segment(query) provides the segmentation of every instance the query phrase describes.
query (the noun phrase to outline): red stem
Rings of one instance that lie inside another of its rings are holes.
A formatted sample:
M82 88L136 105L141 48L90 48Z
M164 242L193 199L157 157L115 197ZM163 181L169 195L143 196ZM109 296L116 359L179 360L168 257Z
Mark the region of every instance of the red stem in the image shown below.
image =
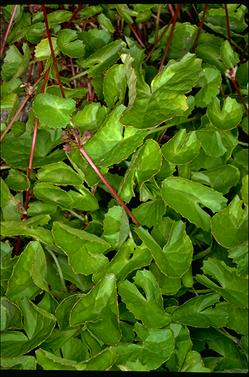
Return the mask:
M60 89L62 97L65 97L64 89L62 85L60 76L57 64L52 43L51 35L49 29L48 21L47 17L46 8L44 4L42 4L42 8L46 30L47 36L49 43L51 54L52 58L56 73L56 75Z
M33 167L33 163L35 148L37 138L37 134L39 125L39 121L38 118L35 118L34 124L34 128L31 146L30 154L29 158L29 162L26 174L28 181L30 178L30 177ZM41 89L41 93L44 93L49 76L50 68L48 68L45 74L44 80ZM25 200L25 210L27 211L29 203L30 197L30 191L29 187L26 191ZM27 217L26 213L23 217L23 218L27 218Z
M203 10L203 14L200 22L198 28L196 36L192 46L191 51L194 52L201 32L201 30L203 26L206 14L208 8L208 4L205 4Z
M228 11L227 4L224 4L226 18L226 22L227 38L230 43L231 39L230 27L229 16Z
M8 132L11 128L13 124L19 117L24 108L25 108L26 104L31 96L32 96L33 92L33 90L31 90L31 92L26 95L18 109L14 115L10 122L1 134L0 139L0 141L1 143ZM43 76L41 76L36 82L34 85L34 87L42 80Z
M132 24L130 24L130 28L134 34L137 40L143 49L144 47L145 49L145 46L143 42L137 32L135 28Z
M2 57L5 47L7 39L13 23L17 8L18 4L16 4L13 9L8 25L3 38L3 41L0 52L0 56Z
M108 189L112 195L117 201L124 209L135 225L139 226L140 225L138 221L123 201L112 187L105 177L102 174L98 168L92 160L84 149L80 141L76 139L76 141L78 145L79 150L83 156L87 161L92 168Z
M236 78L234 79L230 78L231 81L237 94L238 94L240 101L242 104L248 116L249 116L249 110L247 106L241 93L240 87L238 82Z
M179 13L182 6L181 4L177 4L176 10L175 10L173 19L169 36L164 52L163 56L160 63L159 70L160 72L162 69L168 52L173 35L175 26L178 16Z

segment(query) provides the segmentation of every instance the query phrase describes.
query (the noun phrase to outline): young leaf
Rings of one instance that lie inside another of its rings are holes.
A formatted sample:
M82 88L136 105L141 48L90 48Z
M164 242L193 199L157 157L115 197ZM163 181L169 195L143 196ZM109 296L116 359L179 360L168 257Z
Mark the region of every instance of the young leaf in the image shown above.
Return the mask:
M152 259L151 253L149 251L143 244L136 247L135 243L129 238L120 248L116 254L110 262L110 263L104 266L102 270L93 274L93 282L97 282L103 278L105 274L114 273L118 281L124 280L131 272L143 267L149 265Z
M48 38L44 38L36 45L35 50L35 57L37 61L41 61L46 60L51 56L50 46L49 45ZM51 37L52 44L55 56L56 55L58 55L59 51L57 45L57 38L53 37Z
M85 275L89 275L102 269L108 262L108 258L102 254L110 248L110 244L95 235L88 233L85 231L76 229L62 223L58 222L54 222L52 232L56 245L61 248L66 254L68 256L69 262L75 273L81 273Z
M130 282L126 280L120 282L118 290L123 302L125 303L127 308L134 314L135 318L141 320L144 325L151 328L161 328L168 325L170 321L170 315L164 311L162 303L162 298L158 284L155 278L151 272L146 270L139 270L133 279L135 284ZM142 288L145 292L145 296L141 294L136 285Z
M237 194L229 205L221 211L216 214L211 221L211 227L212 233L217 242L226 248L230 248L239 245L247 240L248 232L248 212L247 208L243 208L243 202L239 198Z
M81 324L86 324L87 327L95 336L106 344L111 345L118 343L120 339L121 335L119 328L117 299L116 282L115 274L107 274L87 295L82 295L74 306L70 314L70 324L73 326Z
M207 114L209 119L216 128L223 130L229 130L234 128L238 126L242 119L243 113L242 107L235 99L230 97L226 97L222 109L220 109L220 100L216 97L211 103L208 107Z
M206 207L210 208L214 213L224 208L227 200L222 194L197 182L193 182L184 178L171 176L165 179L162 183L162 196L167 205L171 207L197 226L207 231L210 229L210 216L199 205L199 203Z
M231 267L227 266L224 262L214 258L209 257L208 259L204 261L202 269L205 275L197 274L196 277L197 281L207 287L212 289L225 298L229 302L236 305L241 308L248 308L248 290L247 279L237 276L236 269ZM209 275L219 283L219 285L209 278L206 275Z
M172 315L173 321L179 322L179 323L194 327L199 327L204 328L212 326L218 328L226 326L228 319L228 313L225 309L224 303L219 303L219 295L212 293L195 297L187 301L183 304L175 309ZM216 305L213 307L214 303Z
M116 363L119 368L124 371L130 370L133 371L149 371L154 370L160 367L163 363L169 359L174 349L174 338L173 333L171 329L147 329L143 328L144 334L142 341L136 344L120 343L117 348L118 356Z
M35 114L43 125L44 127L53 128L64 128L68 125L71 116L75 109L75 100L71 99L60 98L60 97L44 93L46 94L38 94L35 99L33 103L33 109Z
M122 104L124 101L126 89L126 80L125 69L124 65L119 64L115 64L107 70L104 77L103 84L103 90L104 98L106 103L109 108L113 108L115 104Z
M191 131L187 134L185 129L181 129L176 133L174 137L170 139L167 143L163 145L162 149L162 153L165 159L171 163L179 165L188 163L199 155L200 147L200 143L198 139L195 131Z
M15 302L19 302L23 297L32 298L42 289L48 291L48 288L46 280L46 258L42 248L38 241L31 241L26 247L20 256L17 262L14 267L12 274L8 282L8 288L7 286L6 296L11 300Z
M80 185L83 183L81 177L70 167L63 162L61 161L59 162L43 166L38 172L37 176L38 180L45 182L53 183L59 185Z
M83 41L79 40L77 35L77 31L69 29L63 29L61 30L60 30L57 36L57 44L60 51L64 54L70 57L75 58L82 58L84 55L85 51L85 47Z
M122 245L128 236L130 230L129 225L129 221L125 211L122 207L118 206L114 206L109 209L105 216L103 223L103 227L104 231L102 236L105 240L111 244L114 249L119 249Z

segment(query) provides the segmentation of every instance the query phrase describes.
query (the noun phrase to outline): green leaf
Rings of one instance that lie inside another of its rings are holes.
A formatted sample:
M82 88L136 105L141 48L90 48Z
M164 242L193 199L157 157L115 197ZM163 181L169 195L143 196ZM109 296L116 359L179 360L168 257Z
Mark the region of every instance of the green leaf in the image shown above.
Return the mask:
M44 38L36 45L35 50L35 57L37 61L41 61L46 60L51 56L50 46L49 45L48 38ZM55 56L58 55L59 51L57 45L57 38L53 37L51 37L52 44Z
M69 29L63 29L58 32L57 37L57 44L60 51L67 56L74 58L81 58L84 56L85 52L85 47L83 41L79 40L77 31Z
M194 54L188 53L179 61L175 62L172 60L158 73L152 81L151 84L152 93L159 89L163 86L165 88L169 91L176 92L179 94L188 92L198 83L199 75L201 71L201 60L197 58Z
M46 29L45 28L45 24L42 22L37 22L27 27L25 35L27 40L28 41L33 44L38 44L41 40Z
M5 56L4 61L2 68L2 78L7 81L11 79L20 77L25 71L26 70L29 63L30 55L30 49L27 43L22 44L22 49L23 55L19 50L14 44L9 47Z
M227 199L220 193L199 183L188 180L184 178L171 176L165 179L162 183L162 196L166 204L172 208L197 226L207 231L210 229L210 215L199 206L199 203L206 207L210 208L212 212L216 212L220 210L225 206Z
M198 338L198 342L202 343L200 348L206 350L206 352L215 351L220 356L216 357L212 357L209 359L214 359L215 363L215 371L224 371L227 369L231 369L233 370L228 372L234 372L233 369L242 369L247 368L247 361L245 356L241 352L237 345L234 341L230 339L224 334L224 336L219 330L219 332L215 329L209 328L211 329L198 329L198 337L194 330L193 334L193 338L195 342Z
M120 343L117 348L118 354L118 358L116 363L119 368L123 371L147 371L154 370L160 367L164 362L168 360L172 353L174 349L174 338L172 330L168 329L148 329L142 328L143 336L142 341L136 344ZM136 329L137 333L139 328L137 325Z
M100 371L109 369L113 364L116 358L116 347L108 347L90 359L86 361L78 362L72 360L68 360L57 356L51 353L40 348L40 349L36 350L36 355L38 364L41 365L44 370L89 370L96 371L96 370Z
M9 172L7 179L6 177L6 182L10 189L17 191L23 191L29 187L29 185L27 181L27 178L25 174L19 171L14 169L10 169Z
M153 328L161 328L168 325L170 321L170 315L164 311L162 303L162 298L159 286L155 278L151 272L146 270L139 270L133 279L135 284L130 282L127 280L121 281L119 284L119 293L128 310L134 314L135 318L140 319L145 326ZM145 292L145 296L139 291L136 285L142 288Z
M108 112L107 108L103 106L98 102L93 102L85 105L83 109L78 111L77 112L73 117L73 123L82 130L94 131L99 129L101 126Z
M121 53L125 46L125 42L119 39L109 43L92 54L87 58L81 61L81 65L87 70L87 74L91 77L97 76L99 74L104 70L105 70L114 64L119 58Z
M116 283L116 279L114 274L107 274L87 295L82 295L74 306L70 314L70 324L73 326L81 324L86 324L87 328L98 338L108 345L113 345L119 342L121 335L119 328Z
M210 186L217 191L222 192L222 194L226 194L230 191L231 187L237 186L240 176L240 172L235 166L227 164L228 165L224 165L211 169L205 170L198 172L191 172L191 179L193 180Z
M200 140L201 146L207 156L214 157L218 157L223 156L226 151L226 148L222 139L222 135L221 132L213 129L201 129L196 131L196 134L199 140Z
M104 76L103 85L103 90L104 98L106 103L109 108L113 108L116 105L121 104L124 102L127 84L126 83L126 78L125 69L124 65L119 64L115 64L109 68L106 72Z
M38 180L45 182L47 182L59 185L81 185L83 182L80 176L70 167L66 164L61 161L59 162L43 166L38 172L37 176Z
M155 276L158 283L161 291L163 295L167 295L168 296L177 294L181 287L182 286L180 278L173 278L169 277L162 273L155 263L154 262L150 264L150 269L154 276Z
M69 193L56 186L49 183L43 182L38 182L34 187L33 191L36 198L40 200L49 201L50 201L59 205L63 207L64 208L73 208L73 200Z
M181 372L210 372L210 369L205 367L202 359L200 354L198 352L194 351L189 351L187 355L184 363L182 367Z
M73 13L67 10L55 10L47 15L48 22L50 27L62 23L69 21Z
M241 308L248 308L248 290L247 279L240 277L236 274L236 269L232 267L227 266L224 262L217 259L209 257L207 260L204 260L202 269L205 275L196 274L197 281L207 287L212 289L220 295L222 296L229 302L236 305ZM213 278L216 282L207 277L206 274Z
M9 358L10 357L2 358L0 359L1 367L1 369L5 369L10 370L8 369L23 370L35 370L36 368L36 360L34 356L21 356L17 357L13 357Z
M63 88L64 90L65 98L69 98L82 99L87 93L87 89L83 87L77 88L69 88L64 86ZM61 96L61 91L59 86L57 85L52 85L48 87L47 86L46 93L59 96L60 98Z
M229 69L230 69L237 65L239 62L240 61L239 56L232 48L229 42L227 41L228 40L224 41L221 47L221 57L223 61L226 68Z
M115 28L113 27L112 23L109 18L106 17L104 13L102 13L97 16L97 20L99 23L102 29L103 29L111 33L111 34L115 32Z
M248 185L249 187L248 182L248 178L249 176L247 175L245 175L242 179L242 186L240 191L241 195L241 197L244 203L248 206L248 198L249 194L248 190L249 192Z
M165 205L161 198L160 199L159 197L154 200L146 202L141 204L137 207L132 210L132 212L140 223L141 225L145 225L149 228L159 223L165 213Z
M191 264L193 251L192 243L185 230L185 226L183 222L179 221L180 222L173 222L172 226L170 230L169 237L167 242L162 249L156 242L150 234L144 229L140 227L135 229L135 231L149 249L160 271L168 277L174 278L178 278L183 276L188 270Z
M13 331L9 331L2 334L0 339L1 341L1 351L3 357L16 357L24 354L29 352L33 349L40 345L45 339L49 337L55 325L55 317L51 314L41 309L31 302L26 299L22 300L21 307L24 317L24 330L27 334L27 337L23 332Z
M209 66L205 68L204 67L200 77L200 79L198 85L202 87L201 88L195 96L195 106L203 108L207 107L218 94L220 89L221 82L222 80L220 71L218 69L211 67L213 66Z
M94 273L93 277L93 281L96 282L100 280L107 274L114 273L118 281L124 280L131 272L143 267L149 265L152 259L151 255L148 249L143 245L137 247L132 239L128 239L120 248L109 264L107 264L98 272Z
M33 109L36 115L44 126L50 128L63 128L67 126L70 120L70 118L75 109L75 100L71 99L60 98L60 97L44 93L46 94L38 94L35 99L33 103Z
M172 323L169 327L173 331L175 340L175 348L173 353L170 358L166 363L167 368L172 372L180 372L181 370L187 354L192 348L192 342L190 336L189 331L187 327L179 324Z
M66 254L68 256L69 262L75 273L80 273L87 275L98 271L102 269L108 262L108 258L102 254L110 248L110 244L95 235L88 233L85 231L76 229L71 227L67 225L56 221L53 224L53 228L52 232L56 245L61 248Z
M247 276L248 274L248 241L233 247L232 248L228 250L228 253L229 257L233 259L233 262L237 264L237 274L240 276Z
M223 130L229 130L234 128L238 126L242 119L243 113L242 107L235 99L230 97L226 97L222 109L220 109L220 100L216 97L208 107L207 114L209 119L216 128Z
M192 25L188 22L176 22L174 31L173 35L168 52L167 57L170 59L175 59L182 58L186 53L190 51L191 48L194 41L194 38L196 34L196 25ZM165 48L167 42L169 37L170 29L169 27L166 32L161 39L159 45L161 48ZM161 32L164 30L160 30L160 34Z
M129 221L126 213L122 207L118 206L112 206L105 215L105 218L103 222L103 229L104 231L102 236L105 240L111 244L114 249L118 249L124 242L128 236L130 230L129 225Z
M15 302L19 302L23 297L32 298L39 293L41 289L48 291L48 287L46 281L46 258L42 247L39 242L35 241L31 241L26 247L19 257L15 265L11 276L8 282L8 285L6 295L11 300Z
M21 329L22 327L21 313L19 308L5 297L1 297L1 331L5 331L8 329Z
M209 294L203 295L195 297L187 301L176 309L173 313L172 316L173 321L179 322L186 325L193 327L198 327L203 328L210 327L216 327L218 328L226 326L228 319L228 313L225 309L224 303L219 303L219 295L211 293Z
M1 145L1 151L2 157L11 167L18 168L22 168L26 169L28 165L32 140L32 135L28 130L21 135L17 137L11 132L7 134L3 141ZM33 168L38 167L50 163L59 161L65 158L65 152L61 150L57 150L51 153L50 153L57 145L61 143L61 130L43 129L38 129L35 152L34 153Z
M176 133L174 137L169 140L166 144L164 144L161 150L163 155L166 160L174 164L179 164L177 165L185 164L191 161L199 155L200 147L200 143L198 139L195 131L191 131L187 134L185 129L181 129Z
M229 205L221 211L214 216L211 221L211 227L212 233L217 242L226 248L230 248L239 245L247 240L248 232L248 212L247 208L243 208L243 202L239 198L237 194Z
M160 169L162 161L160 148L157 142L149 138L144 144L137 152L133 154L130 165L125 174L124 179L119 188L119 194L124 201L129 202L133 196L135 196L134 190L135 182L137 182L140 187L147 181L157 173ZM150 157L153 156L153 159Z

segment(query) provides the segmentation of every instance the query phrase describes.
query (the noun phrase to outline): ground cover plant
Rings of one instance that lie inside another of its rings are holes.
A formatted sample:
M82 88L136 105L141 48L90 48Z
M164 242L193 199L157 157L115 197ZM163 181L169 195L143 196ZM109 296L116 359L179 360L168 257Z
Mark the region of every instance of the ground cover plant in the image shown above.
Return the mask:
M247 7L242 4L68 4L24 5L2 5L1 87L1 369L85 370L195 372L246 372L248 360L248 165L247 161L248 111L248 48Z

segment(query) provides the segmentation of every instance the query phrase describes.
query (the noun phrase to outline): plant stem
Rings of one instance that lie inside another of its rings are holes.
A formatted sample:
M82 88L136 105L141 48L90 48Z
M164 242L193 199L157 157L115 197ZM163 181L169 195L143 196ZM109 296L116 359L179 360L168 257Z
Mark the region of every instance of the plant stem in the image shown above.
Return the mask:
M226 18L226 24L227 38L230 43L231 43L231 39L230 26L229 17L228 10L226 2L224 5Z
M241 93L240 87L238 82L236 78L230 78L230 80L232 83L237 94L238 94L240 101L244 108L246 113L247 113L248 117L249 115L249 110L247 106Z
M0 52L0 53L1 58L4 52L5 47L7 39L13 23L17 8L18 4L16 4L13 9L8 25L4 35L2 44Z
M64 89L62 84L58 68L57 62L55 56L53 47L52 42L51 35L49 29L48 21L47 17L46 8L44 4L42 4L42 8L46 30L48 40L50 48L52 58L56 73L57 80L59 85L62 97L65 97Z
M204 4L203 12L201 20L199 24L196 36L191 49L192 52L195 52L196 47L201 31L201 30L203 26L206 14L208 8L208 4Z
M14 115L10 122L1 134L0 139L0 141L1 143L8 132L11 128L13 124L19 117L24 108L25 108L26 104L30 98L33 94L35 88L42 79L43 77L42 75L36 82L33 87L25 97L21 103L18 109Z
M76 138L75 138L79 150L82 155L87 161L94 171L102 181L108 189L112 195L117 201L124 209L135 225L139 226L140 225L138 221L123 201L112 187L105 177L102 174L98 168L89 156L83 147L80 140Z
M128 25L130 26L130 28L135 36L137 40L143 49L144 47L145 49L145 46L143 42L140 37L135 28L132 24Z
M75 80L84 76L87 75L87 71L83 71L85 72L81 72L77 74L76 75L71 77L70 80L71 81Z
M175 125L174 121L173 123L168 123L163 126L158 127L149 131L148 130L148 135L152 134L156 132L164 130ZM193 117L188 119L187 119L184 121L180 123L180 125L183 124L191 122L199 118L196 116Z
M178 17L178 15L182 6L181 4L177 4L173 19L169 36L166 46L164 51L163 56L160 63L159 70L160 72L162 69L168 52L173 35L175 27L176 22Z
M163 30L158 38L154 43L153 47L150 51L147 56L146 61L148 61L153 52L162 38L167 31L171 22L172 22L172 18L167 25L165 25Z
M29 164L26 173L27 180L29 181L30 177L33 167L33 163L35 148L37 137L39 122L38 118L35 118L34 123L34 129L32 139L30 154L29 159ZM29 201L31 196L31 192L30 188L27 188L25 194L25 203L24 207L27 212L27 210L29 205ZM50 66L46 71L45 75L41 90L41 93L44 93L46 86L47 82L49 78ZM27 219L27 214L24 214L22 218L23 219Z
M85 218L78 214L74 211L69 209L66 210L71 213L71 214L79 219L84 223L86 222L85 219Z

